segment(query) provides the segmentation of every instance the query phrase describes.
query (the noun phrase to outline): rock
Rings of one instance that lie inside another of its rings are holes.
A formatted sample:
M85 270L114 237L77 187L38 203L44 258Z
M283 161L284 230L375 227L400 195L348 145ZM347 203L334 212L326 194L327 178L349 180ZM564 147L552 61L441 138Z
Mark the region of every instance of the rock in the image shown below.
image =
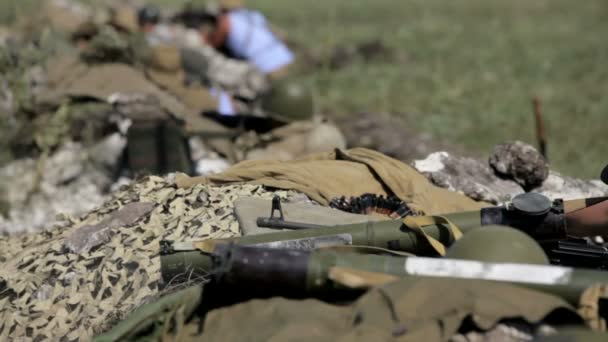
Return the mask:
M462 193L473 199L498 204L508 201L517 195L526 192L520 183L510 179L505 179L495 174L494 169L482 162L473 158L457 157L445 152L431 153L426 159L414 161L413 166L436 185ZM588 197L600 197L608 195L608 185L598 180L587 181L564 176L556 172L547 170L548 176L541 186L533 190L550 198L572 199ZM538 170L533 170L537 175L528 177L522 174L526 167L522 167L517 171L521 179L528 179L537 178L538 174ZM496 163L502 168L506 164Z
M496 176L488 165L476 159L455 157L446 152L438 152L430 154L425 160L417 160L412 165L438 186L462 193L473 199L497 204L509 200L516 195L524 193L524 189L516 183L511 181L502 179Z
M605 184L598 180L587 181L564 176L554 171L551 170L548 177L541 187L539 187L533 191L541 193L550 198L561 198L566 200L590 197L599 197L608 196L608 185Z
M544 336L555 333L556 331L553 327L543 324L536 326L527 323L517 322L508 322L500 323L486 331L478 331L474 330L463 334L458 334L450 338L449 342L486 342L490 341L513 342L517 342L532 341L535 336Z
M14 95L12 91L9 86L8 82L5 77L0 76L0 117L8 122L9 126L14 127L15 123L15 103Z
M107 191L111 186L122 151L126 144L126 139L118 134L108 136L88 149L78 143L67 143L44 161L32 159L17 160L0 169L0 178L4 195L0 201L11 205L4 208L4 213L0 212L0 233L6 232L12 233L38 230L43 227L48 227L54 224L57 213L65 213L69 215L80 215L93 209L107 200Z
M309 133L309 137L306 141L306 149L307 153L313 153L326 152L337 148L342 149L346 148L346 140L342 132L334 124L327 122L316 122L313 130Z
M506 178L514 180L524 188L529 190L541 185L549 175L549 168L545 159L532 145L518 141L497 145L494 149L489 159L489 163L496 173Z
M399 160L406 161L411 161L419 158L423 158L434 151L455 147L451 146L444 146L429 135L421 133L413 129L405 120L401 120L392 115L382 113L368 112L353 114L337 119L337 123L346 138L346 145L350 147L363 147L375 150Z
M189 139L189 144L192 158L195 165L195 171L197 175L210 175L222 172L230 167L229 161L220 157L217 153L210 150L205 145L200 137L196 136Z

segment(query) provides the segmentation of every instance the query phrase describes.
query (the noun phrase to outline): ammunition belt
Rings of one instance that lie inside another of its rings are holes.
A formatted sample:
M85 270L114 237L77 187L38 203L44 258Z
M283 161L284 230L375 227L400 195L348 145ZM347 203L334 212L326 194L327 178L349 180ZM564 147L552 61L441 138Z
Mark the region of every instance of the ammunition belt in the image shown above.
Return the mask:
M407 204L395 196L391 196L385 197L381 195L367 193L360 196L347 199L343 196L339 198L335 198L329 202L329 206L336 209L351 213L362 214L370 214L374 213L381 214L394 218L404 218L415 214Z

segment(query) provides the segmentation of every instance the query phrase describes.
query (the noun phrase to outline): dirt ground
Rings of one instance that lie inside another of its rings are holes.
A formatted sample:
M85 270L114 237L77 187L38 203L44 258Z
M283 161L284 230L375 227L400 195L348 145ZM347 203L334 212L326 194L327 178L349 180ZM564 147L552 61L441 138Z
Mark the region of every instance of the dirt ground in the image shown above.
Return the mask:
M462 155L465 154L463 148L435 138L429 134L420 131L408 124L406 120L394 115L366 112L362 112L346 116L341 116L336 122L345 136L349 147L364 147L376 150L397 159L407 162L426 157L430 153L438 151L445 151Z

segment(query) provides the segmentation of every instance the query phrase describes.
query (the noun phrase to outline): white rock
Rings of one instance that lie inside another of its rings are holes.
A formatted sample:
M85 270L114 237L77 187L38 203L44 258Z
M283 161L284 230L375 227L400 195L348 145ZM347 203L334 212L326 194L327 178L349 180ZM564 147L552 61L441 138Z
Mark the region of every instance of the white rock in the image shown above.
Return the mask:
M431 153L426 159L413 161L414 167L420 172L438 172L446 168L443 162L445 158L449 157L449 153L443 151L439 152Z

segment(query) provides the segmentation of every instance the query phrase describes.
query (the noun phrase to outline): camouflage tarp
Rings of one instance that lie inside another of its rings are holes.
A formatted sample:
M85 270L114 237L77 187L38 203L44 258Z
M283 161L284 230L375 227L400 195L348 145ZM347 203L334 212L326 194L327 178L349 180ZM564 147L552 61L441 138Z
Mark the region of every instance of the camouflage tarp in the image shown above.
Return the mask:
M66 224L38 233L19 236L0 236L0 340L5 341L9 336L15 340L87 340L105 330L141 304L155 297L160 286L159 240L164 239L198 239L232 237L241 233L232 212L233 204L237 197L250 196L269 199L275 194L284 198L292 197L295 193L282 191L274 194L254 185L217 187L201 185L188 189L177 189L173 183L162 178L151 176L118 193L100 208L80 219L65 217Z

